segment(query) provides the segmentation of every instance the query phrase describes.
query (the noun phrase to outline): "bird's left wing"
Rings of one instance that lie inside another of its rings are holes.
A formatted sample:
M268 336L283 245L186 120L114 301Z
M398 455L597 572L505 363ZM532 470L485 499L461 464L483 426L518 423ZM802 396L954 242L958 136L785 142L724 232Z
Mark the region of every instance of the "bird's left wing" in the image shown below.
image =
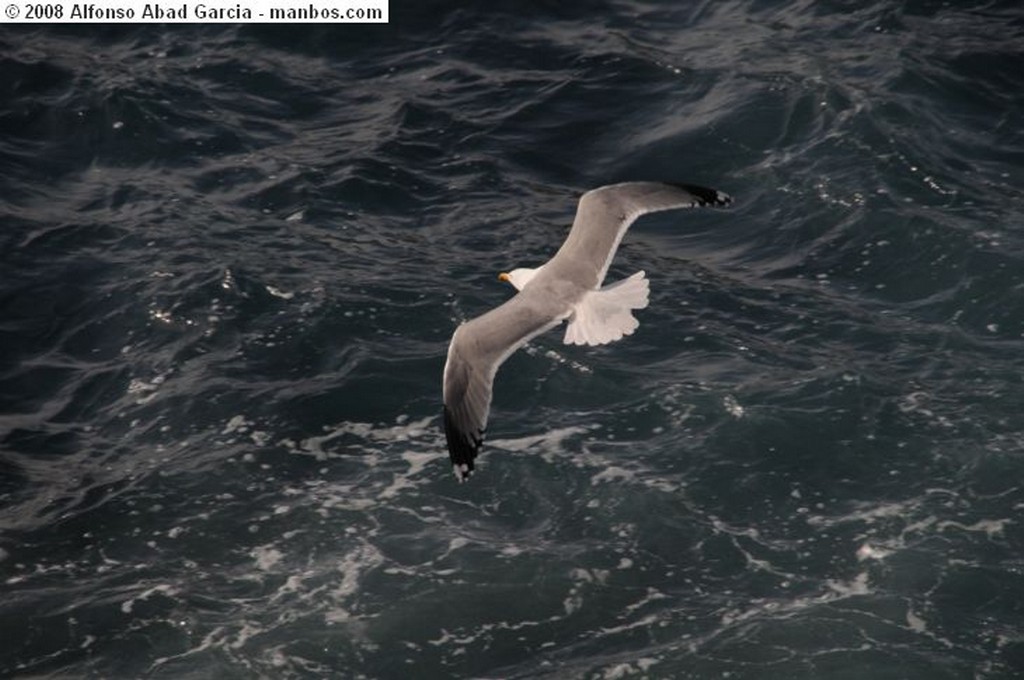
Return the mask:
M502 305L458 327L450 342L443 378L444 425L448 448L455 473L463 482L474 468L474 461L481 445L490 407L494 377L501 364L514 352L532 338L556 325L569 314L570 309L559 309L541 295L526 290Z

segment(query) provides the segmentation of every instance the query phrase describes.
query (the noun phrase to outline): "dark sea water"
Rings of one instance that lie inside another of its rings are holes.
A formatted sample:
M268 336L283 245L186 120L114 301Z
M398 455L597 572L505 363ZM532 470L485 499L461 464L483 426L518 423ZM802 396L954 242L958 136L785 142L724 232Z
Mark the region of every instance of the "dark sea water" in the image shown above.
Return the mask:
M1024 7L1015 2L736 0L725 2L392 2L390 26L4 26L0 52L0 676L34 678L448 678L1010 679L1024 676ZM580 192L625 179L667 179L711 185L736 197L730 210L657 214L640 221L625 238L609 280L646 269L653 288L637 334L605 348L565 347L558 331L535 339L499 372L487 445L469 484L452 477L441 427L441 372L452 329L510 297L496 272L544 262L562 242Z

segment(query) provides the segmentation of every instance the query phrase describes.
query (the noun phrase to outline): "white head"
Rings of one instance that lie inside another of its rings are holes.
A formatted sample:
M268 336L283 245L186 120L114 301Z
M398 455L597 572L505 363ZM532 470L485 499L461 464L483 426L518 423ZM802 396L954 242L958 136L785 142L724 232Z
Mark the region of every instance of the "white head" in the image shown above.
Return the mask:
M535 269L527 268L518 268L514 269L509 272L503 272L499 274L499 280L512 284L517 290L521 291L529 281L533 279L535 275L542 269L539 267Z

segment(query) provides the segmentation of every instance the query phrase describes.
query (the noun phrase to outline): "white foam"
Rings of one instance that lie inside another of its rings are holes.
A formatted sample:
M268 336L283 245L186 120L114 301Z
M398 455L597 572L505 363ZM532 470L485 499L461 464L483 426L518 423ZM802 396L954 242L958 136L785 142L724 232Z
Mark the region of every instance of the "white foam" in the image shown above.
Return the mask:
M555 450L564 450L563 442L573 436L588 432L591 428L580 426L573 426L562 428L557 428L542 434L515 438L497 439L490 442L491 447L513 452L525 451L540 446L548 451Z
M914 631L920 633L926 633L927 628L924 620L918 616L908 607L906 614L906 620L909 628Z
M255 559L257 568L263 571L269 571L283 559L283 553L275 548L267 546L260 546L250 550L250 555Z
M178 591L170 585L166 584L160 584L144 591L140 594L121 603L121 611L127 614L132 613L135 603L144 601L153 595L158 593L162 593L170 596L176 594Z
M600 677L604 680L620 680L627 677L637 675L646 675L650 668L656 664L659 660L649 657L643 657L632 663L628 662L619 663L604 670Z
M739 403L733 395L726 395L723 399L723 405L726 411L735 418L742 418L745 414L745 408L741 405Z
M968 525L955 521L945 521L937 523L937 529L942 530L949 528L956 528L964 531L985 533L990 538L1003 534L1005 526L1013 521L1007 518L995 520L980 520L972 524Z

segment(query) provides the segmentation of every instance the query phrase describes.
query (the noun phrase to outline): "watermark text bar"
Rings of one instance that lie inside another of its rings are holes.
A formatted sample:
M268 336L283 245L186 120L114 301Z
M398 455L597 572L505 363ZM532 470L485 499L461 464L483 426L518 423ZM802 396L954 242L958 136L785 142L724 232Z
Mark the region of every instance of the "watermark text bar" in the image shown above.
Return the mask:
M77 2L70 0L34 1L11 0L0 0L0 24L16 23L76 24L83 23L278 23L388 23L388 0L196 0L153 2L138 0L96 0L89 2Z

